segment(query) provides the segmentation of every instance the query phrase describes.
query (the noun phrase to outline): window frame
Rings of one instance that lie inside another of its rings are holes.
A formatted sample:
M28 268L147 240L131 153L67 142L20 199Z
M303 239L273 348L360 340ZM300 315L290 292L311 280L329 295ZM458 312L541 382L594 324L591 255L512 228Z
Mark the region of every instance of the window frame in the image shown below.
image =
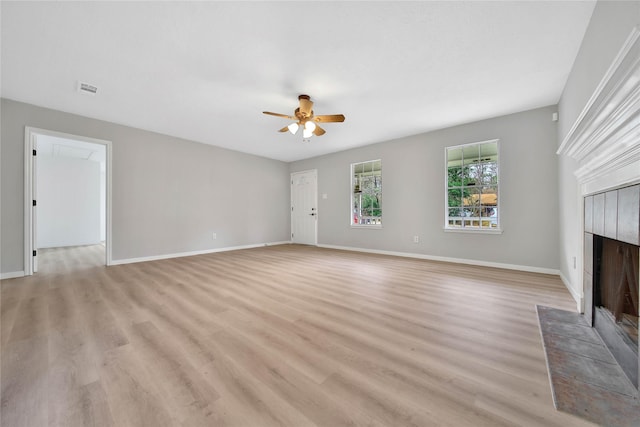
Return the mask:
M383 195L382 172L382 158L356 162L350 164L350 173L349 186L350 184L349 192L350 196L349 219L350 228L375 229L379 229L383 228L383 210L382 206L384 197ZM381 213L380 220L380 224L354 224L354 177L355 175L354 170L355 166L370 163L374 163L379 161L380 165L380 177L381 181L380 196L380 208Z
M444 224L443 229L445 232L479 234L502 234L503 230L502 211L501 207L502 203L501 192L501 176L502 172L501 165L501 146L500 139L493 139L450 146L444 147ZM461 227L449 226L449 168L448 164L449 160L449 150L456 149L463 149L470 146L479 146L489 143L496 143L497 158L496 162L497 172L497 181L495 185L496 189L497 199L496 213L497 217L497 224L495 228L486 228L470 226L464 226L464 222Z

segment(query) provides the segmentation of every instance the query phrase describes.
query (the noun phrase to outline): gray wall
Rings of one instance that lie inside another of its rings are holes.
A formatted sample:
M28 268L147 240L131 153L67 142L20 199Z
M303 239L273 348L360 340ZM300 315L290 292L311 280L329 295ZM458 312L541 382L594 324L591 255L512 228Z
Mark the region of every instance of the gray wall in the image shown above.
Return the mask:
M580 49L566 84L558 106L559 112L558 143L560 144L573 125L634 27L640 24L640 1L599 1L596 5ZM560 156L559 160L560 228L560 271L576 296L581 295L582 290L580 261L573 269L573 256L581 260L582 248L582 231L580 190L574 175L577 165L574 160L566 156Z
M1 235L2 273L23 271L23 177L24 127L28 126L113 141L112 184L113 259L116 260L290 240L288 167L285 163L106 122L2 99L1 162ZM212 239L212 232L217 232L217 240Z
M556 107L547 107L377 144L292 163L291 172L313 169L318 169L318 244L410 253L549 269L558 269L558 206L556 141L557 127L551 118ZM500 138L501 221L504 233L500 235L449 233L443 231L445 174L444 149L448 146L487 140ZM350 227L350 163L382 158L383 194L383 229L358 229ZM420 236L420 244L413 243L413 235ZM321 197L323 193L327 194L327 200Z

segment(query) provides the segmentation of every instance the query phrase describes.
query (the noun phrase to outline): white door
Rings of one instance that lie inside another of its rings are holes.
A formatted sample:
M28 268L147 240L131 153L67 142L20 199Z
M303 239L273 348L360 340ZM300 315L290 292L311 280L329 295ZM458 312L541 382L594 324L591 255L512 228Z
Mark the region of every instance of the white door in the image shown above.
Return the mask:
M317 220L318 216L317 205L317 170L301 172L291 174L291 220L292 242L300 244L317 245Z
M42 212L38 211L40 204L37 198L38 191L37 172L37 156L43 153L37 153L37 148L42 150L45 140L37 138L44 136L68 140L83 144L97 145L103 149L105 172L104 186L105 200L103 206L105 218L105 265L111 265L111 181L111 141L102 140L34 128L25 126L24 185L24 273L28 276L38 271L38 248L37 227L38 217Z

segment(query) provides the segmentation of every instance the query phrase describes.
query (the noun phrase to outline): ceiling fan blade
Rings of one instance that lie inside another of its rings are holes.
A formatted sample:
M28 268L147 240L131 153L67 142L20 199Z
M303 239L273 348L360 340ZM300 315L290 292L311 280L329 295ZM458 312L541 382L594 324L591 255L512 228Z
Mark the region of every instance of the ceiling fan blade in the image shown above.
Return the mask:
M318 125L317 124L313 132L316 136L321 136L327 132Z
M280 132L285 132L289 131L288 126L287 126L283 127L283 128L278 131Z
M299 109L302 114L306 117L310 117L312 112L313 103L308 95L300 95L299 98L300 105Z
M314 116L313 120L316 122L322 123L337 122L344 122L345 118L345 116L341 114L336 114L338 115L322 115Z
M292 120L297 120L295 117L288 115L277 113L270 112L264 111L263 114L270 115L278 117L286 118Z

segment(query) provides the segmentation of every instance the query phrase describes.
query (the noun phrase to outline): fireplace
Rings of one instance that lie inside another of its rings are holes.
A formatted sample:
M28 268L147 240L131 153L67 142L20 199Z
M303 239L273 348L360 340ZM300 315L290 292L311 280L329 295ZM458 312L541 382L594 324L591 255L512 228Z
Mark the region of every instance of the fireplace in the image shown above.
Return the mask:
M634 27L577 119L562 141L557 153L577 161L574 172L583 204L583 213L584 225L583 229L584 243L582 261L582 292L576 292L575 283L568 283L588 324L594 327L638 391L638 294L640 290L638 263L640 240L640 106L640 27Z
M637 347L638 341L638 263L640 247L611 239L597 237L594 243L597 249L594 251L599 254L596 270L598 272L594 288L594 309L601 309L609 320L618 325L621 337L630 344Z
M594 253L598 254L596 258L596 273L594 285L593 308L593 325L633 384L638 388L638 294L639 290L638 279L638 259L640 251L640 247L619 241L596 236L594 240Z
M640 371L638 336L638 302L640 290L640 272L639 268L640 248L640 184L585 197L585 248L584 271L585 316L596 330L618 363L632 383L638 388L638 376Z

